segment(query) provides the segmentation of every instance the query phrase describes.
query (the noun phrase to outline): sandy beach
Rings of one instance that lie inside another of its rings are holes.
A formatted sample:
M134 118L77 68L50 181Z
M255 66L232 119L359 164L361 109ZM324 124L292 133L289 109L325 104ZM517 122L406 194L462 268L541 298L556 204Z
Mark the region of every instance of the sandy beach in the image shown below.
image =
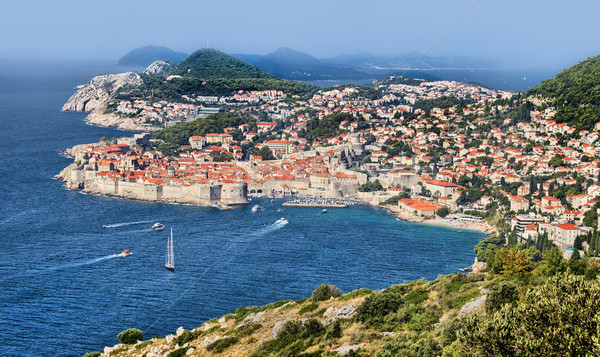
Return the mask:
M401 209L397 206L385 205L387 206L377 206L387 209L395 216L403 221L439 226L454 228L465 230L471 230L480 231L491 235L497 233L497 229L484 222L461 222L452 220L448 220L438 217L429 219L421 217L417 217Z

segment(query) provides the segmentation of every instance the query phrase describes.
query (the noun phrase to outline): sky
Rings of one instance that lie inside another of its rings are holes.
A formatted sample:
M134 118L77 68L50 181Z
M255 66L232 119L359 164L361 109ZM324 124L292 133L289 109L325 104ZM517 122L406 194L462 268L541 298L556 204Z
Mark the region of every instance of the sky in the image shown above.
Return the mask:
M486 59L505 66L569 66L590 56L600 54L600 22L596 19L600 11L600 2L584 0L571 2L548 0L418 0L359 1L307 0L299 1L265 0L244 1L232 0L174 0L170 1L142 0L7 0L0 11L0 59L103 60L116 60L132 49L150 44L165 46L188 53L207 46L229 53L267 54L281 47L288 47L321 58L333 57L342 53L368 52L377 55L398 55L412 51L438 56L463 56Z

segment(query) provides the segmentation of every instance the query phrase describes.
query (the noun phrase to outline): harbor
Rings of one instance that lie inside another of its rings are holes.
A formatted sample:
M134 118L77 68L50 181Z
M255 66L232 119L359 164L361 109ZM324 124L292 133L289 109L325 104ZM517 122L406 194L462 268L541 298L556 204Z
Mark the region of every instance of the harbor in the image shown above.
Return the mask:
M354 201L342 200L333 200L329 199L306 197L291 200L283 203L282 206L293 207L311 207L334 208L346 208L353 205L358 204Z

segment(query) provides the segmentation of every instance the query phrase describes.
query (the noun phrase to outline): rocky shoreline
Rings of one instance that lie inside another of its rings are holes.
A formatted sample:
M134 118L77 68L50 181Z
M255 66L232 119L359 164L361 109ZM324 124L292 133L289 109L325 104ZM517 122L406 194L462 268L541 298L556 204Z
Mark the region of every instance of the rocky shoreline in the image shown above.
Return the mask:
M106 127L113 127L121 130L134 131L146 131L144 132L160 130L159 128L147 125L143 125L137 122L135 118L124 117L114 113L105 113L106 109L106 105L93 110L85 119L89 124Z

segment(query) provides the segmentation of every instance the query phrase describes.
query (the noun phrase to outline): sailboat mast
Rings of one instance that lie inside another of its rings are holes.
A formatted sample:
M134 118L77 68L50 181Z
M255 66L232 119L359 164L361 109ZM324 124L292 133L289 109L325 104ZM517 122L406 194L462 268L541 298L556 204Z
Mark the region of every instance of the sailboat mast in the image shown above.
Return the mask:
M171 265L174 266L174 260L173 243L173 235L172 228L171 226L171 231L170 248L170 255Z

